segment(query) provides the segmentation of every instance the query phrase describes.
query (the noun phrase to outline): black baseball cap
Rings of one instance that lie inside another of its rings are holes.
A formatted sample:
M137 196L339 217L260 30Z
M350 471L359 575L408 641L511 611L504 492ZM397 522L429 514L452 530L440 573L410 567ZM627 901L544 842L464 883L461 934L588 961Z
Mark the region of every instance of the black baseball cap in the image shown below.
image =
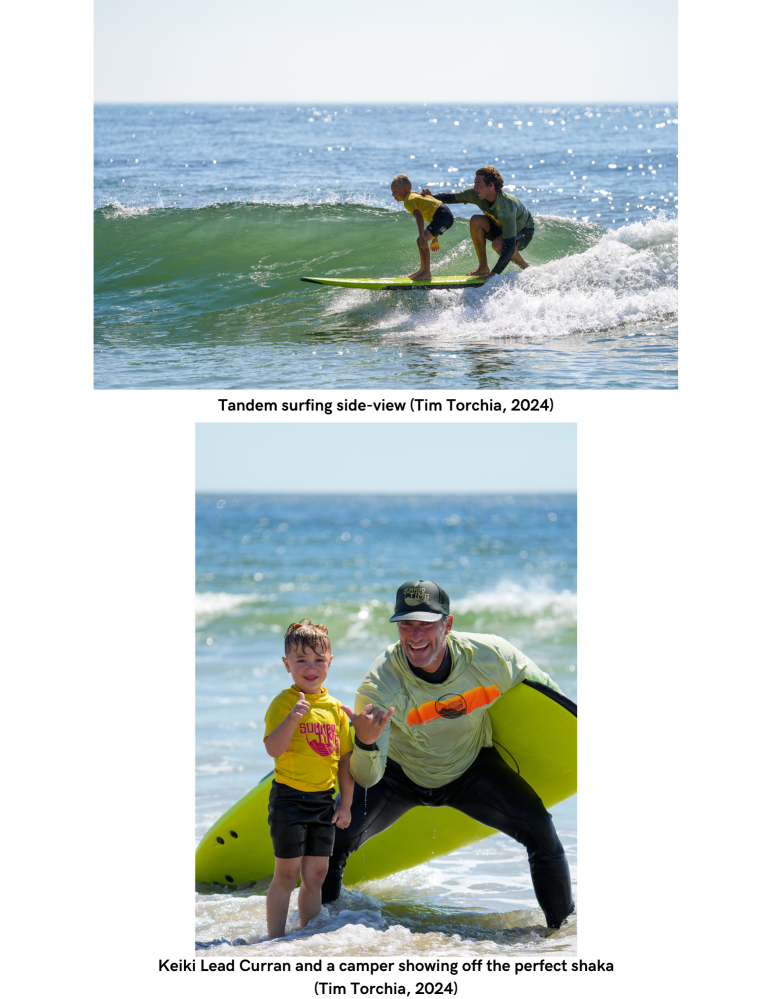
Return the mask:
M449 598L446 592L437 584L431 581L419 580L405 582L398 588L394 614L390 619L390 623L410 620L434 623L450 613L449 606Z

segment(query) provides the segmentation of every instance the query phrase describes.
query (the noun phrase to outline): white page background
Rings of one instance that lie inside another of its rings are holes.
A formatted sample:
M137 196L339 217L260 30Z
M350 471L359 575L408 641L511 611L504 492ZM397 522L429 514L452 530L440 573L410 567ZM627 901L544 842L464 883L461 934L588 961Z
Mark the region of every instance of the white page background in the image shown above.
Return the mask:
M47 5L9 14L10 47L20 50L6 64L6 147L3 168L6 213L3 425L5 438L4 549L5 834L10 860L5 909L6 976L14 994L170 995L220 991L311 996L316 975L160 974L157 959L193 957L193 579L194 423L218 420L217 392L93 392L91 388L91 169L90 10ZM579 423L579 581L581 689L579 835L581 842L579 956L614 962L614 973L459 976L459 994L471 998L480 988L531 995L712 995L748 992L758 964L766 860L764 780L754 769L764 755L769 680L766 642L768 550L759 550L767 513L769 320L765 214L734 193L738 158L755 170L766 156L763 93L766 30L749 4L726 9L682 4L682 207L684 215L680 389L676 392L566 392L557 394L552 419ZM145 817L141 830L126 819L139 811Z

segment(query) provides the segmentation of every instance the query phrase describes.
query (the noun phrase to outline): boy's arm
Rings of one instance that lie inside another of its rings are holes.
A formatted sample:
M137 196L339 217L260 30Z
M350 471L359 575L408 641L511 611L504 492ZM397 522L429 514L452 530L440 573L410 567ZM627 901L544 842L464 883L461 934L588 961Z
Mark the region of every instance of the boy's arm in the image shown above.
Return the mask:
M271 757L276 758L286 752L289 747L297 725L302 718L310 709L310 704L305 699L303 691L301 691L300 696L292 710L287 716L264 740L265 749Z
M341 757L338 770L338 781L340 792L340 798L339 803L332 816L332 823L340 828L347 828L351 820L351 806L354 788L354 780L350 770L351 753L349 752Z
M416 219L419 233L419 247L421 244L421 240L425 246L426 244L426 239L424 229L424 222L423 217L420 211L416 209L413 214Z

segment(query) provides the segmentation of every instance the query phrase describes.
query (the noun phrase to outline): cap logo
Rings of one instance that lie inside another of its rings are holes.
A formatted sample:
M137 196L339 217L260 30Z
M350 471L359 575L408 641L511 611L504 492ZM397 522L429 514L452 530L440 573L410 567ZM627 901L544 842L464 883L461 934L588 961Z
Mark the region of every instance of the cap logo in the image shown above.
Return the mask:
M428 595L424 587L413 587L404 591L404 601L409 606L416 606L426 602Z

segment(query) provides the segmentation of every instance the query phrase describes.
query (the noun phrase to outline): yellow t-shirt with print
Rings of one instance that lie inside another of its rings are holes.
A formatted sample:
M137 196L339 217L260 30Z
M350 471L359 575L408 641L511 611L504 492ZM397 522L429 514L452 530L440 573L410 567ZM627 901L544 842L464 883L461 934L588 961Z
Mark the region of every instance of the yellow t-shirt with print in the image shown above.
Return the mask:
M328 694L326 688L322 687L319 694L304 694L311 708L297 725L288 750L276 759L274 778L277 782L305 791L322 791L333 788L341 756L352 751L353 744L348 717L344 713L338 700ZM301 691L294 685L274 698L265 715L265 739L285 720L297 702Z
M414 192L412 192L406 196L404 203L405 209L412 214L416 210L420 211L422 217L425 222L431 222L438 208L443 203L431 196L423 196Z

